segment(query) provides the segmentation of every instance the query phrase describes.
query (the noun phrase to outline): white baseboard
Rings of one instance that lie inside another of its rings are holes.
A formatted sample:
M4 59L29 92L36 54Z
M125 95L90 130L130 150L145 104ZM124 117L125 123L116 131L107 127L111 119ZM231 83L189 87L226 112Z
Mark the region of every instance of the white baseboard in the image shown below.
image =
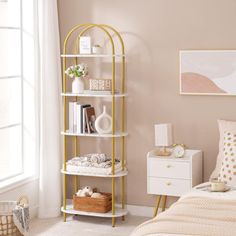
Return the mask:
M138 216L149 217L153 217L154 209L154 207L143 206L133 205L128 205L126 206L129 214L131 215Z
M149 217L153 217L154 211L154 209L156 208L147 206L131 205L126 205L127 211L128 209L128 214L136 216ZM120 207L121 207L121 204L115 204ZM161 211L160 207L159 210L160 211Z
M30 211L29 209L30 213L30 219L32 219L38 216L38 206L36 205L34 206L30 206Z
M154 207L145 206L133 205L128 205L130 204L126 205L127 211L128 209L128 214L135 216L149 217L152 218L154 213ZM32 219L36 217L38 217L38 207L37 205L35 206L30 206L30 218ZM116 204L116 206L121 207L121 204ZM158 210L161 211L161 209Z

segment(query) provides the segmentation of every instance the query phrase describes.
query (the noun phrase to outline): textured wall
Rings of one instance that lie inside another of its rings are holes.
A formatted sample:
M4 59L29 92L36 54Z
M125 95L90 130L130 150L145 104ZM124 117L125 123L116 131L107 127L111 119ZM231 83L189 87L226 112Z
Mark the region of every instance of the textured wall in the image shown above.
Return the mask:
M154 197L146 194L146 153L154 147L154 124L160 122L171 122L174 127L175 142L185 143L189 148L202 149L204 153L204 177L206 181L215 165L218 148L217 118L236 120L236 112L235 107L236 97L204 96L187 96L179 95L179 63L178 54L180 49L236 49L236 0L150 0L146 1L138 0L102 0L98 1L92 0L59 0L59 7L61 39L63 41L67 32L76 24L85 22L106 23L112 25L120 31L125 41L127 58L127 89L129 96L127 103L127 127L130 135L127 139L127 154L129 173L127 180L127 200L128 204L149 205L154 205ZM109 181L93 179L92 184L103 186L106 190L110 188ZM82 178L82 184L87 183ZM87 140L92 143L91 139Z

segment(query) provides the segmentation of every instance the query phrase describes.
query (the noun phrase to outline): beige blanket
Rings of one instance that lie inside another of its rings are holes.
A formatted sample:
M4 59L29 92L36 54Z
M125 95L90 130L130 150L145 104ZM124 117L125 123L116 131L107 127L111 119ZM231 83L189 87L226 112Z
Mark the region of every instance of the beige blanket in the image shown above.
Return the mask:
M176 234L206 236L236 236L236 200L228 200L216 199L204 197L186 197L188 198L181 199L177 202L170 208L163 213L159 215L153 219L146 222L136 228L130 236L142 236L166 234Z

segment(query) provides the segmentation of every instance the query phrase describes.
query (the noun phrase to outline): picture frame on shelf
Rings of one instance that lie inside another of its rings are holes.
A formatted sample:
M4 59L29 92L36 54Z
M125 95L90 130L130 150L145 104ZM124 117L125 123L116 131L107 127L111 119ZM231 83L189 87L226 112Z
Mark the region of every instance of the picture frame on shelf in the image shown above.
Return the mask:
M86 128L87 133L96 133L95 122L96 118L95 111L94 107L87 107L85 110L85 115L87 130Z

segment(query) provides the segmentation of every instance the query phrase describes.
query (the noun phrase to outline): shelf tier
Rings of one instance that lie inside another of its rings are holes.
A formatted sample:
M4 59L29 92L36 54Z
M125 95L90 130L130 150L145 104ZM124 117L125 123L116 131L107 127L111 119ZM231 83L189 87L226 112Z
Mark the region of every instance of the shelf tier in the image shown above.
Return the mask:
M61 170L61 173L69 175L87 176L92 177L102 177L109 178L116 177L114 178L122 177L128 175L128 171L127 170L121 171L116 174L112 175L98 174L88 173L84 173L74 172Z
M127 215L127 213L128 213L126 209L124 209L117 207L115 209L115 213L113 216L111 211L110 211L106 213L98 213L92 212L78 211L73 209L73 205L71 204L69 205L67 205L65 211L62 206L61 209L61 211L68 214L79 215L89 216L102 217L110 218L113 217L121 217Z
M83 93L77 94L69 92L65 93L61 93L61 96L70 97L99 97L110 98L114 97L116 98L125 97L128 95L125 93L118 93L113 95L111 94L102 94L90 93L92 94L87 93Z
M64 58L70 58L81 57L90 58L88 57L96 58L100 58L115 57L125 57L125 55L123 54L113 54L115 55L109 54L61 54L61 57Z
M106 138L110 138L114 137L115 138L124 137L128 135L128 133L126 132L118 132L113 135L111 134L106 134L90 133L74 133L67 131L65 132L61 132L62 135L71 136L75 136L90 137L97 137Z

